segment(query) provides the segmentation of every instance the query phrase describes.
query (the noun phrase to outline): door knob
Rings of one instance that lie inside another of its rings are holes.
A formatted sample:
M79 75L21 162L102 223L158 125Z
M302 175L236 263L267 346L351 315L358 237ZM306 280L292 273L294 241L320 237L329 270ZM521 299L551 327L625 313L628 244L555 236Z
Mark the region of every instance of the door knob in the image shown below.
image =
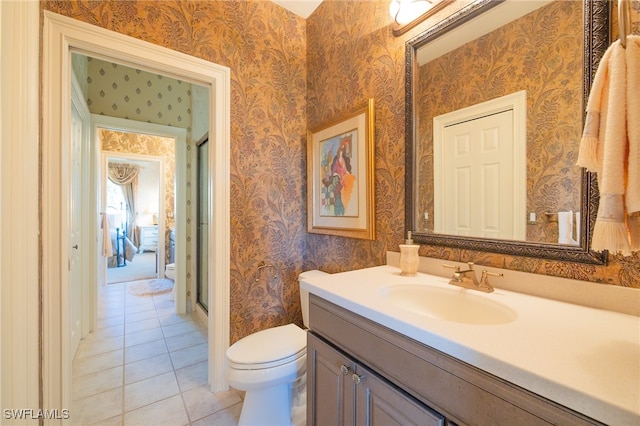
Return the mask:
M78 245L77 244L71 247L74 249L78 249Z
M349 367L345 365L341 365L340 369L342 374L346 376L347 375L349 374L350 370L350 368Z
M362 376L354 373L352 376L353 381L356 385L359 384L360 384Z

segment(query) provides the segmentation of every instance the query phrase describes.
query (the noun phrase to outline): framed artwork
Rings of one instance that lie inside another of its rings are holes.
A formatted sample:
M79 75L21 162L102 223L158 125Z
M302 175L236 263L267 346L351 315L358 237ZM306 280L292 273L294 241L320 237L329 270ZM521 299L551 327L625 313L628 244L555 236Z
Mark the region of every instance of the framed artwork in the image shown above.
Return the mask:
M370 98L364 107L355 112L312 130L308 133L307 148L307 198L308 232L313 233L332 235L373 240L375 236L374 169L374 100Z

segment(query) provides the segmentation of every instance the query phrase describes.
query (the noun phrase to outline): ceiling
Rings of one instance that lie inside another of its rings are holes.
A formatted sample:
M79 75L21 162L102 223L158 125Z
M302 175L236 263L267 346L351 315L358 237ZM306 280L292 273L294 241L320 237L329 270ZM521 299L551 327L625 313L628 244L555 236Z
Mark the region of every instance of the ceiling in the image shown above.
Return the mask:
M275 3L285 8L299 16L306 19L317 7L321 4L322 0L270 0Z

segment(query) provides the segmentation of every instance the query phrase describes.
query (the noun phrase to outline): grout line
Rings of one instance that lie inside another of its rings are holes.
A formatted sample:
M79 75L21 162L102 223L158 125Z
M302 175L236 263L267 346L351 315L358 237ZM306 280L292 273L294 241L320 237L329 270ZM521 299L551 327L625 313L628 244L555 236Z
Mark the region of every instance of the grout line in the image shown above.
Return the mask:
M167 342L167 337L165 333L164 327L160 321L158 310L158 305L156 302L156 298L157 297L153 296L153 301L163 337L169 358L171 364L174 377L176 384L178 388L180 400L182 402L182 406L187 418L187 424L191 424L192 422L191 416L189 412L179 380L178 380L176 368L170 349Z
M126 360L125 356L126 346L127 320L126 311L127 291L127 287L126 283L121 285L123 293L122 301L123 319L123 339L122 380L122 387L121 398L122 396L120 415L121 424L124 425L125 423L126 386L125 382L126 378Z
M126 345L127 331L134 323L147 320L147 319L132 321L128 321L132 317L140 312L127 313L127 308L138 305L136 297L129 295L125 284L113 284L114 293L111 293L108 289L100 290L98 298L110 298L109 303L105 303L102 307L105 311L114 310L123 310L122 317L123 321L122 325L123 335L114 337L122 338L122 347L116 350L122 350L120 361L122 370L121 391L121 407L120 412L112 415L101 421L115 418L119 415L124 426L125 416L128 413L158 402L154 401L139 407L126 411L126 395L125 390L127 386L126 381ZM160 295L156 296L152 296L153 310L155 314L152 319L156 319L160 328L165 350L171 364L172 370L159 374L167 374L173 371L173 377L176 382L178 391L184 412L188 421L187 425L202 419L192 419L184 396L184 392L178 379L176 366L169 347L167 339L190 333L200 333L202 336L202 326L195 315L178 316L181 320L175 323L163 324L160 319L160 312L163 312L163 317L166 317L168 295ZM167 336L165 329L169 327L188 323L192 323L197 327L192 331L184 332L171 336ZM185 346L175 350L174 353L183 350L203 344L203 342L197 343L189 343ZM232 406L220 409L216 413L226 410L230 410L238 404ZM143 342L128 348L140 345L146 345L153 342ZM179 368L185 368L194 366L190 364ZM174 395L163 399L173 398ZM208 385L200 385L206 388ZM142 332L148 330L138 330ZM204 344L207 340L204 335L205 339ZM148 359L149 357L140 359ZM242 400L238 403L242 404Z

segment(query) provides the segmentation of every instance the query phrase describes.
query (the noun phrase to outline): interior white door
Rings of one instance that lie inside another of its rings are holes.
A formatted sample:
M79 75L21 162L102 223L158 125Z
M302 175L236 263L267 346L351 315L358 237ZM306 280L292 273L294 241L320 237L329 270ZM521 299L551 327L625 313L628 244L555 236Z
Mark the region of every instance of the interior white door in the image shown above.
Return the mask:
M513 193L513 152L514 148L513 133L513 111L509 110L448 126L444 131L444 205L446 214L444 218L444 231L448 234L490 238L514 239L514 225L513 208L510 199Z
M70 175L71 179L70 196L71 203L70 214L70 256L69 263L70 291L70 314L71 336L71 354L75 354L81 338L82 328L82 253L84 248L80 247L82 223L82 152L84 123L81 114L72 102L71 129Z

